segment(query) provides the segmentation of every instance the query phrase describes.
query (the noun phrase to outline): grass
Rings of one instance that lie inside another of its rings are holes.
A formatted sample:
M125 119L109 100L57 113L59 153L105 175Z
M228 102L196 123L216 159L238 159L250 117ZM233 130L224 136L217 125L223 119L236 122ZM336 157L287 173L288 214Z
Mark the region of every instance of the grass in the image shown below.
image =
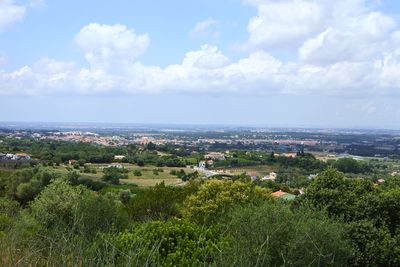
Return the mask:
M157 167L148 165L143 167L140 167L136 165L127 163L122 163L123 167L129 170L128 177L127 179L122 179L119 181L123 184L130 184L134 183L139 187L147 187L154 186L159 183L163 182L167 185L174 185L181 184L182 180L176 176L170 174L170 170L174 170L178 171L182 169L187 173L191 173L196 171L190 168L168 167ZM86 177L98 180L103 176L103 168L109 167L109 164L91 164L90 167L96 169L96 173L81 173ZM67 172L66 166L60 166L56 168L62 172ZM142 175L140 176L135 176L134 173L135 170L140 170ZM164 172L158 172L158 175L154 174L153 171L155 169L162 169ZM81 167L79 171L83 171L83 167Z
M260 174L262 176L264 176L270 173L270 172L277 171L277 168L274 168L274 166L266 165L255 165L257 166L239 167L235 167L219 168L216 170L225 170L227 174L238 175L242 174L243 173L256 172Z

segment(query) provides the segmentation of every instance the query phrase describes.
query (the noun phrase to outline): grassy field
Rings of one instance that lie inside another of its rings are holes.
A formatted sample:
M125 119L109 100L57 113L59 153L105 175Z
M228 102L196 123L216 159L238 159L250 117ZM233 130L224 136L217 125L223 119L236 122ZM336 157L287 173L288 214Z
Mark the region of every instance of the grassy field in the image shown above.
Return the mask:
M275 166L265 165L255 165L257 166L240 167L234 168L236 167L230 168L231 167L225 168L219 168L216 170L223 170L228 174L235 175L239 175L245 173L257 172L259 175L264 176L272 172L277 170L273 167Z
M146 187L153 186L164 181L166 185L174 185L181 184L182 180L176 176L170 174L171 170L175 170L178 171L182 169L187 173L191 173L195 171L190 168L161 167L149 166L140 167L136 165L127 163L122 163L123 167L129 170L128 177L127 179L122 179L119 181L123 184L127 184L132 183L136 184L140 187ZM96 174L90 173L81 173L85 176L94 179L100 179L103 175L103 168L107 168L110 164L91 164L89 168L93 168L96 170ZM63 172L67 172L66 166L61 166L57 169ZM140 170L142 176L135 176L134 173L135 170ZM154 169L163 170L155 174L153 171ZM81 167L79 171L83 172L83 167Z

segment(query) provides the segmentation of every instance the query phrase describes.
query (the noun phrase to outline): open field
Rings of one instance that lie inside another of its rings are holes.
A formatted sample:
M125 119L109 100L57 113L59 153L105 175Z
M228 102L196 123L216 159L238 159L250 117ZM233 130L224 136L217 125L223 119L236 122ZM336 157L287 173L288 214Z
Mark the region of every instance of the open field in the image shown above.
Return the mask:
M136 165L127 163L121 163L125 169L129 170L127 179L121 179L120 182L127 184L132 183L136 184L140 187L144 187L153 186L159 183L164 182L168 185L176 185L182 183L182 180L176 176L169 173L173 170L178 171L182 169L187 173L192 173L196 170L190 168L168 167L162 167L148 166L140 167ZM97 173L83 173L83 167L80 168L80 170L84 176L94 179L100 180L103 175L103 169L108 167L110 164L89 164L90 168L95 169ZM56 168L62 172L67 172L67 166L61 166ZM134 173L135 170L140 170L142 176L135 176ZM157 175L152 171L156 169L159 170Z
M274 166L266 165L258 165L254 166L240 167L235 167L221 168L215 169L218 171L225 171L225 173L232 175L239 175L244 173L257 172L259 175L264 176L272 172L276 171L276 167L275 169Z

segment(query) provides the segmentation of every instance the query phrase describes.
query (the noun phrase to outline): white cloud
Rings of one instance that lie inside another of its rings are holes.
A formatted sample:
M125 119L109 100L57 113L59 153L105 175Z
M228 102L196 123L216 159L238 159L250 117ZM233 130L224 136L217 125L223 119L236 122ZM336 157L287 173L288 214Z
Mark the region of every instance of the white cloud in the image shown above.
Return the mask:
M371 95L400 94L400 29L396 19L374 9L363 0L351 0L336 2L325 0L249 0L248 3L256 6L259 14L249 22L249 44L253 49L246 57L232 62L217 46L203 45L199 50L187 52L181 62L164 67L143 65L137 58L145 52L151 40L147 34L139 34L123 25L110 25L90 24L82 28L74 40L82 50L90 66L86 68L74 63L45 58L32 66L25 66L13 72L0 71L0 94L47 94L64 93L69 94L130 93L162 93L174 91L185 92L229 93L233 92L242 93L318 94L331 95ZM298 54L298 59L282 60L274 56L269 50L275 46ZM198 29L208 29L206 23Z
M248 26L248 30L250 35L249 40L249 45L256 48L296 48L307 38L323 30L326 25L327 14L323 5L319 5L316 1L303 1L299 0L287 1L282 0L278 1L253 1L251 3L257 6L258 15L250 19Z
M147 34L137 35L133 29L129 29L123 25L105 25L93 23L83 27L75 37L75 43L85 52L85 57L90 64L92 68L96 68L107 69L111 67L119 66L123 63L131 63L139 56L145 52L150 43L150 39Z
M190 37L194 39L198 38L201 39L208 39L206 38L214 39L218 39L220 36L220 34L216 27L219 23L218 21L212 18L208 18L208 19L198 22L196 24L192 30L190 32Z
M15 23L21 20L22 20L26 13L26 8L25 6L16 4L13 0L0 0L0 32L4 31L14 24Z
M333 25L314 37L307 40L304 43L299 49L299 56L302 61L317 64L328 64L343 61L364 61L381 57L383 51L392 49L390 42L391 36L397 25L394 19L378 12L371 12L360 16L348 18L339 25Z

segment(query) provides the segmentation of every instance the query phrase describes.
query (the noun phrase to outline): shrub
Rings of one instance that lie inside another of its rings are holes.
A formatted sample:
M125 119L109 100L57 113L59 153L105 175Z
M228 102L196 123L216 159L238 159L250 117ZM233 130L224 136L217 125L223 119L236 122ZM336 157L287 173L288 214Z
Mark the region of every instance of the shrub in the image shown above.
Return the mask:
M137 176L142 176L142 172L138 169L137 169L135 170L134 171L134 175Z
M212 228L205 228L186 221L179 221L174 220L166 222L155 221L139 225L132 231L118 234L113 240L114 245L121 252L116 263L122 265L130 260L132 256L136 257L135 261L137 265L155 266L159 265L164 266L192 266L209 265L213 263L215 253L224 246L224 242L222 242L220 236L216 230Z
M225 214L233 208L238 205L251 203L256 204L268 200L272 200L271 193L268 189L262 188L248 183L237 181L210 180L200 186L198 191L186 199L183 212L185 217L192 221L199 223L204 223L208 224L219 220L220 216Z
M349 242L345 237L344 224L330 220L324 213L306 210L291 210L285 204L275 203L265 203L261 205L240 207L234 210L224 232L232 237L230 248L225 251L221 261L221 265L232 266L345 266L352 253Z
M180 214L178 205L182 202L185 197L184 190L181 188L164 186L166 185L162 183L155 186L156 187L149 188L133 196L126 206L126 208L130 216L139 221L144 221L152 219L164 220L172 217L179 216Z

